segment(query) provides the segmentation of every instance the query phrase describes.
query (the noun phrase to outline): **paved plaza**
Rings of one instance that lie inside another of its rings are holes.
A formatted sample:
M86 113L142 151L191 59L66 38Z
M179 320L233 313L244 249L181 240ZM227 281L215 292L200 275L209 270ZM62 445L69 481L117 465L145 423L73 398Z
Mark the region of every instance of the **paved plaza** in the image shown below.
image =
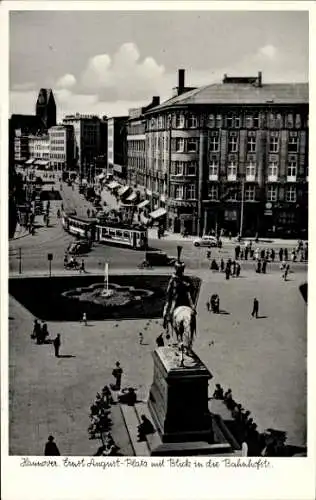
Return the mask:
M198 335L193 348L214 375L210 386L210 394L216 382L232 389L234 398L250 411L260 430L270 427L286 430L290 444L306 444L306 305L297 287L306 280L306 273L300 268L290 274L288 282L281 281L279 271L259 276L252 271L245 270L239 279L225 280L223 274L201 271L191 272L201 277L203 281L198 304ZM36 345L30 337L34 317L10 296L9 324L10 364L10 454L42 455L48 434L53 433L62 455L93 455L100 443L88 439L89 407L94 401L97 392L112 381L111 373L115 362L120 361L124 371L123 384L137 387L140 399L146 399L152 379L153 363L151 353L155 346L155 338L161 331L161 320L112 321L93 322L87 326L77 323L47 323L52 337L61 332L62 338L61 354L74 357L54 358L52 345ZM212 293L219 293L221 314L215 315L206 311L205 303ZM259 319L251 319L252 300L256 296L260 302ZM138 335L142 330L145 345L139 345Z

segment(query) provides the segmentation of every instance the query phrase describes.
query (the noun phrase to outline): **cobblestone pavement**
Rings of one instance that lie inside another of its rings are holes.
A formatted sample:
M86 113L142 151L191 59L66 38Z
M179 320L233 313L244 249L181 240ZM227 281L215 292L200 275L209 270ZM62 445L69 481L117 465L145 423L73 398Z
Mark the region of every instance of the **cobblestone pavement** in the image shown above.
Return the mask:
M251 412L260 429L271 427L287 430L290 444L306 444L306 305L297 288L306 278L306 273L298 271L290 275L289 282L280 281L279 273L261 276L246 271L241 278L226 281L221 274L199 271L203 281L198 306L198 335L194 349L214 375L210 388L211 393L215 383L220 382L225 388L231 387L236 400ZM101 388L112 381L111 374L115 361L119 360L124 370L123 384L138 387L140 398L146 398L152 379L152 361L151 352L155 346L155 338L162 328L157 320L117 321L94 322L86 327L77 323L49 323L48 328L53 338L59 331L62 336L61 354L76 356L55 359L51 345L36 346L30 338L33 317L10 296L9 329L10 351L10 454L41 455L48 435L53 434L63 455L92 455L96 450L99 443L88 440L89 408ZM222 315L214 315L206 311L205 304L210 294L215 292L220 294ZM260 301L260 319L251 319L250 314L254 295ZM141 330L144 335L145 346L138 345L138 335Z

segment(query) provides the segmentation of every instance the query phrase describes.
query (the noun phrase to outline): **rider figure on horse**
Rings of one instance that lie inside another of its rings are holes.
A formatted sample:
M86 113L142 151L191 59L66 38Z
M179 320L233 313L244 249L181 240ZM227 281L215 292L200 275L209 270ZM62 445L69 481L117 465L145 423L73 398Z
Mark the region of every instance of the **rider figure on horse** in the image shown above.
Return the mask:
M168 284L166 296L166 300L163 313L163 326L168 332L168 327L169 323L172 323L172 316L175 309L180 306L189 306L195 313L195 306L191 294L191 284L184 276L184 271L185 267L184 263L180 261L182 246L177 246L178 258L175 264L175 271L171 277Z

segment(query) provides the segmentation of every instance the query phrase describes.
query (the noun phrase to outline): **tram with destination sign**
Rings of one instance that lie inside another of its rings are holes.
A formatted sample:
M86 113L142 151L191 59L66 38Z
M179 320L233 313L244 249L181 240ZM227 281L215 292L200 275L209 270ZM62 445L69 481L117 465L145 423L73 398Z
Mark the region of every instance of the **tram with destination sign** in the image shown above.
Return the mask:
M139 250L145 250L148 246L148 232L147 228L141 225L130 225L118 222L112 222L109 221L96 224L95 237L96 242L119 245Z
M76 215L69 214L63 213L62 218L62 223L64 230L77 237L87 239L94 242L95 237L95 233L96 219L80 217Z

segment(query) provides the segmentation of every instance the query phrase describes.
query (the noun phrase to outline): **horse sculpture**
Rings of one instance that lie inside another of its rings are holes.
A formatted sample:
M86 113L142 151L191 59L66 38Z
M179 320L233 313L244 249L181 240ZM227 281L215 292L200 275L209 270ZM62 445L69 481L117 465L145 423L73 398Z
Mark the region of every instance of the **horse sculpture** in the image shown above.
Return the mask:
M192 308L188 306L180 306L175 308L172 318L172 327L176 335L179 346L182 348L184 353L192 357L192 346L194 337L196 334L196 314Z

